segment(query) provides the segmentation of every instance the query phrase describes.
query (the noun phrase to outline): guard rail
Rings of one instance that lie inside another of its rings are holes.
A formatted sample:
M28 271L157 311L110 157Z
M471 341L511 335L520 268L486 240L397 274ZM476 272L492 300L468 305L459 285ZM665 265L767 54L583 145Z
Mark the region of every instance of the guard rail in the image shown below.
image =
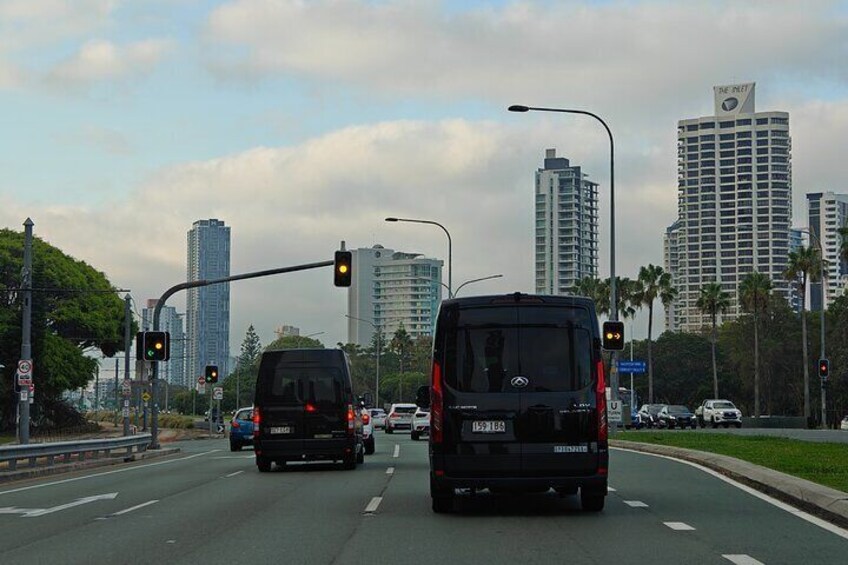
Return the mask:
M146 450L151 441L151 434L145 433L125 437L35 444L6 446L0 447L0 465L5 464L0 470L16 470L19 461L26 460L31 468L40 464L53 465L57 458L62 458L65 463L70 462L75 454L77 461L83 461L89 458L93 459L102 456L111 456L113 451L123 451L125 460L131 458L134 450L138 453Z

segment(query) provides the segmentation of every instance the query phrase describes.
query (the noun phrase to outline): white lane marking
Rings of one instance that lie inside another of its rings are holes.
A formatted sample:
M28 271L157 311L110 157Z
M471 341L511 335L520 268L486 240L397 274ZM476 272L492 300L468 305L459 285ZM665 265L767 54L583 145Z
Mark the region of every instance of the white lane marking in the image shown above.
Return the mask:
M695 528L685 523L681 522L664 522L664 526L665 525L671 529L677 531L694 531Z
M762 562L748 555L744 554L723 554L722 557L728 560L737 565L765 565Z
M609 486L607 488L608 492L616 492L618 491L614 488Z
M78 499L72 502L44 509L35 509L21 516L25 518L39 517L45 515L50 514L78 506L101 500L110 500L116 498L119 494L116 492L86 497Z
M150 505L154 504L158 502L158 500L151 500L146 502L114 513L110 516L119 516Z
M225 475L225 478L228 478L233 477L244 472L243 470L241 470Z
M90 475L86 475L57 481L12 489L5 491L0 491L0 495L8 494L30 490L45 487L68 483L86 479L99 477L141 469L162 465L183 461L216 452L221 451L221 448L208 451L181 458L119 469Z
M2 508L0 508L0 514L27 514L35 511L39 509L29 508L5 507Z
M220 456L212 457L211 459L215 460L228 459L252 459L256 456L251 454L251 455L229 456Z
M663 455L638 451L625 448L613 447L612 449L666 459L693 467L713 476L747 493L789 513L845 539L848 539L848 530L839 527L824 520L791 506L721 474L713 470L696 463Z
M372 513L376 511L382 501L382 497L373 497L369 503L366 507L364 511L366 513Z
M647 504L641 501L635 500L624 500L623 502L629 506L634 508L638 507L647 508L648 506Z
M387 476L388 475L390 475L394 474L395 468L393 467L388 467L386 471Z
M400 445L395 443L393 455L392 457L394 458L398 458L399 456L400 449Z

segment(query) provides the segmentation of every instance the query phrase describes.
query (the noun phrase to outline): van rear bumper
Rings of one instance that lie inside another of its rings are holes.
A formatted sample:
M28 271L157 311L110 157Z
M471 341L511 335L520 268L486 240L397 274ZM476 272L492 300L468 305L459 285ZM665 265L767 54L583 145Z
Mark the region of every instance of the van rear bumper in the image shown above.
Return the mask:
M300 461L342 460L356 453L357 443L356 438L345 438L343 439L311 440L264 440L260 439L255 442L255 452L263 457L273 460Z
M549 477L459 477L437 476L430 474L435 485L440 488L473 488L480 489L484 488L525 489L529 490L548 487L553 488L565 488L586 487L592 489L603 490L606 494L608 475L597 474L588 476L570 477L557 476Z

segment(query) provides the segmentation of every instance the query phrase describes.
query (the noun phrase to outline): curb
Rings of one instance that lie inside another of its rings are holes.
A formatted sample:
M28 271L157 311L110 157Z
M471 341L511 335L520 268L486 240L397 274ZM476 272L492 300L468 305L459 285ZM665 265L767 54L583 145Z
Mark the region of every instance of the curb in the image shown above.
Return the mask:
M169 456L181 452L180 448L172 447L156 450L148 450L138 453L134 453L128 457L122 455L108 458L63 464L59 463L49 466L35 467L0 473L0 484L16 481L67 473L95 468L111 466L129 462L146 460Z
M611 440L610 446L642 452L662 455L699 464L741 483L844 528L848 527L848 493L728 456L676 447L618 440Z

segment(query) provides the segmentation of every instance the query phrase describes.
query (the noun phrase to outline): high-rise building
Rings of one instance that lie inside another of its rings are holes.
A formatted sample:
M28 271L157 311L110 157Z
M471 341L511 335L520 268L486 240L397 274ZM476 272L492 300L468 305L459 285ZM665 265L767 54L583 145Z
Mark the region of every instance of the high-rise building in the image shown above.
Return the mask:
M184 330L184 316L178 313L175 307L165 305L160 311L159 330L169 332L170 336L170 360L159 365L158 372L158 378L166 380L169 384L183 386L190 386L185 371L185 358L186 342ZM147 331L153 330L153 320L154 312L158 299L148 299L146 308L142 309L142 330Z
M678 124L678 174L677 265L671 276L679 293L675 303L671 330L697 331L710 323L709 317L698 310L696 304L701 287L712 282L719 282L731 298L731 305L723 319L733 319L742 313L737 291L741 280L749 273L756 271L768 275L775 291L790 299L789 283L782 277L788 261L792 196L789 115L785 112L756 112L754 102L755 83L714 87L715 114L711 116L680 120Z
M814 247L818 247L818 240L823 245L826 264L825 309L829 307L835 299L844 294L848 280L848 263L840 257L839 250L842 242L838 230L848 224L848 194L839 194L831 192L807 193L808 217L809 230L816 236L809 243ZM821 311L821 282L810 283L810 310L815 311Z
M376 245L371 248L360 248L352 251L352 263L353 277L348 296L348 342L365 347L369 346L374 332L374 325L380 327L387 340L402 325L413 339L432 335L442 294L442 273L443 261L424 257L419 254L399 252Z
M681 222L678 220L666 229L664 236L664 270L672 275L672 284L675 288L679 288L679 281L674 278L680 274L679 264L681 251L680 246L680 242ZM669 331L679 327L678 312L673 302L665 309L665 326Z
M797 250L804 245L804 236L805 234L801 229L791 228L790 231L789 251L792 252ZM801 296L796 292L792 292L790 296L790 305L793 311L800 313L802 305Z
M285 337L300 336L300 328L295 326L287 325L283 325L274 330L278 340L279 339Z
M187 336L187 377L191 383L202 374L207 364L217 364L222 377L228 375L230 354L229 345L230 298L229 283L224 283L187 290L186 332ZM187 281L224 278L230 276L230 228L217 219L195 221L187 234Z
M590 181L579 166L571 166L568 159L556 156L556 149L547 149L543 167L537 170L535 176L535 287L537 293L558 295L570 294L573 286L583 277L596 277L598 272L598 185Z

